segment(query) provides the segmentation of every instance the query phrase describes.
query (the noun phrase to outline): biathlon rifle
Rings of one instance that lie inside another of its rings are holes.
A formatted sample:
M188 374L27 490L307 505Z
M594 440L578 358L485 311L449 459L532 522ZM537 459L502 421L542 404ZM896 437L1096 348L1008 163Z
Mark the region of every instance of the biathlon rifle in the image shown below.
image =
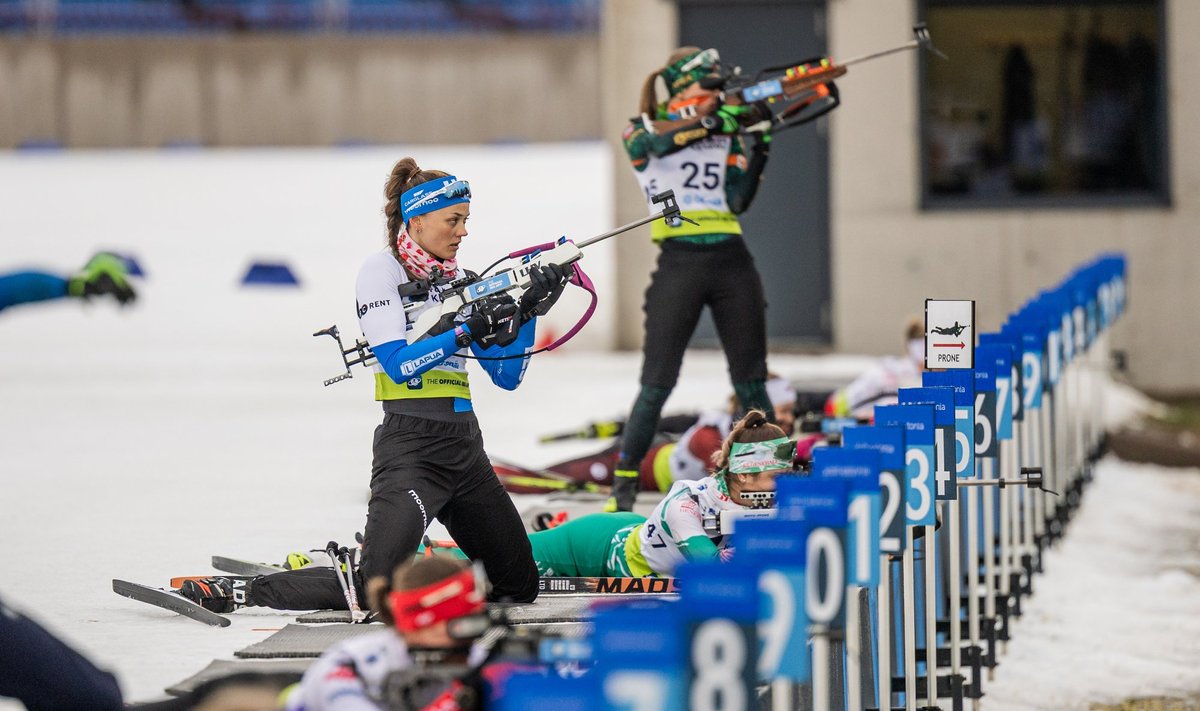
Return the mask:
M574 336L591 318L599 301L594 285L578 263L583 255L582 248L662 218L671 226L678 226L681 221L694 222L682 215L673 192L668 190L651 197L652 202L662 205L661 212L634 221L577 243L565 237L512 252L495 261L479 274L473 274L453 280L446 279L435 269L430 278L411 281L399 286L399 295L412 300L405 306L406 312L422 308L433 287L439 287L438 294L441 309L430 309L418 317L413 325L413 340L417 341L450 330L467 306L491 299L509 299L508 291L528 288L531 283L529 272L535 266L557 265L568 269L569 282L587 291L591 297L591 303L576 324L553 343L535 352L554 350ZM326 386L352 377L351 365L369 365L375 358L368 343L360 337L350 349L343 346L336 325L314 332L313 337L329 335L337 342L345 369L343 373L323 381ZM492 274L491 270L505 260L519 260L515 265ZM530 354L504 356L500 358L523 357Z
M895 47L870 53L839 62L830 57L814 57L798 62L764 68L751 77L742 73L740 67L734 66L700 80L702 88L719 91L717 100L700 119L700 127L712 133L718 132L724 121L714 113L722 104L746 107L739 119L740 133L773 133L809 122L835 109L840 103L840 96L834 80L845 75L851 66L908 50L925 49L945 59L945 55L933 46L930 34L924 22L913 26L914 39ZM681 112L671 112L682 116L677 121L653 121L655 132L663 133L679 129L681 120L694 122L699 112L694 108L689 112L686 108Z

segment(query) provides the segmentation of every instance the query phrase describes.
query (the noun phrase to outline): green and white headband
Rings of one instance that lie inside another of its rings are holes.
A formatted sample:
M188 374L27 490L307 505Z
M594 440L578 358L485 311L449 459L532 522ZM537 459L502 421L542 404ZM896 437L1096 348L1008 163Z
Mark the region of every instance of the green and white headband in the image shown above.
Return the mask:
M752 443L732 443L727 470L732 474L754 474L767 471L786 470L792 469L796 445L794 441L786 437Z

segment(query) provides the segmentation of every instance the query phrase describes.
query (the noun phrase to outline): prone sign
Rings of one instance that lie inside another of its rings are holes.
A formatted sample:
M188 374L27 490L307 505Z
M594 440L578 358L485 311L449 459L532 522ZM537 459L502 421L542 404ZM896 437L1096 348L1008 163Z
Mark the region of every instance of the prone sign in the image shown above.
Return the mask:
M970 369L974 367L975 327L975 302L971 300L945 300L925 299L925 368L930 369Z

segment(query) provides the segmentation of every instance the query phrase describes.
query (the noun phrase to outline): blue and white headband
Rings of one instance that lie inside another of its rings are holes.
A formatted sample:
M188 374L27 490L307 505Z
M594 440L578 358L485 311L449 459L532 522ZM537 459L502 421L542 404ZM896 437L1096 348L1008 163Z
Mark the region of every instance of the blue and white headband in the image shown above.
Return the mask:
M412 218L450 206L469 202L471 197L469 183L452 175L425 182L406 191L401 196L401 207L402 219L406 222Z

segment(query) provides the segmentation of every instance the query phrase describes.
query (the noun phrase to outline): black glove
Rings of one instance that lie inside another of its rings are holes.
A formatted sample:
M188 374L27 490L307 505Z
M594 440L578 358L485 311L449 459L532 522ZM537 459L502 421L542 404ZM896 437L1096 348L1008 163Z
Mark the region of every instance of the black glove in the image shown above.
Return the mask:
M99 295L110 295L123 305L136 299L136 294L128 280L124 262L117 256L107 253L98 253L79 271L68 279L68 294L75 297L88 298Z
M517 317L518 307L515 301L506 294L476 302L473 314L463 323L469 329L471 340L486 348L494 345L505 346L514 341L520 329L520 321Z
M540 316L546 314L562 294L566 284L572 274L573 267L550 264L532 266L529 273L531 284L522 295L520 301L520 309L523 321L527 321L534 316Z

